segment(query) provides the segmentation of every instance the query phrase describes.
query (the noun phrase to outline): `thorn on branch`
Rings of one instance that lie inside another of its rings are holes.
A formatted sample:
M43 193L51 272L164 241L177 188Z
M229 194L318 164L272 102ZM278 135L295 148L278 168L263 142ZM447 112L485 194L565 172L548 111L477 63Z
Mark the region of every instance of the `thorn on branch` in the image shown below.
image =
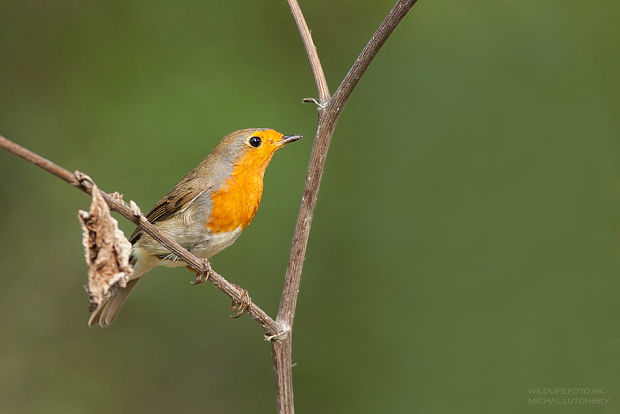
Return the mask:
M321 103L316 99L314 98L303 98L302 101L302 103L313 103L319 107L319 108L323 109L327 106L327 102Z
M273 335L264 335L264 340L268 342L272 342L273 341L282 339L285 336L290 332L290 328L286 328Z

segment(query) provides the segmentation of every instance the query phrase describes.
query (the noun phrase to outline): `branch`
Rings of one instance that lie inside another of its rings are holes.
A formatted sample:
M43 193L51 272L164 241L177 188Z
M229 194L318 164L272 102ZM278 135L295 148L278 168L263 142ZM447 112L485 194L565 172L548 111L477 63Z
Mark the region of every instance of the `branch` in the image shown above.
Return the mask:
M351 68L333 96L328 101L324 108L319 107L319 120L315 139L309 164L305 186L292 245L289 265L287 269L285 284L277 319L284 327L292 327L301 274L313 215L327 154L336 124L344 106L365 71L381 47L405 15L418 0L399 0L378 28ZM299 28L303 38L304 34L301 27L308 28L305 24ZM287 0L291 3L297 4L295 0Z
M319 105L324 104L330 97L328 86L311 34L298 3L297 0L287 0L296 23L304 45L312 70L319 96Z
M366 70L385 42L389 37L400 22L418 0L398 0L384 20L377 29L352 66L337 89L329 103L329 107L326 112L334 114L336 118L333 122L337 122L337 118Z
M196 271L207 274L210 282L237 303L241 303L244 299L243 295L238 288L216 272L212 270L207 259L199 259L173 240L163 234L140 213L138 209L132 207L123 201L101 191L103 197L110 208L138 226L148 234L179 257ZM53 174L77 188L89 194L92 193L93 183L88 179L83 179L84 175L78 172L73 173L17 144L0 135L0 147ZM282 334L280 326L253 302L246 312L265 329L269 339Z
M399 0L392 9L368 42L332 97L327 102L324 107L319 106L319 119L315 138L309 164L305 186L291 249L291 253L286 275L285 284L277 319L284 326L292 327L297 297L310 228L328 150L338 118L355 87L381 47L405 15L418 0ZM310 35L307 31L306 23L299 26L303 39ZM292 3L298 7L296 0L287 0Z
M294 413L292 377L291 337L301 277L310 230L327 154L336 124L344 106L364 73L386 40L417 0L398 0L366 45L332 97L324 100L325 92L322 88L324 78L318 57L309 32L296 0L287 0L295 18L308 55L319 94L318 110L319 114L317 130L309 163L305 185L294 235L279 310L275 321L290 333L271 343L276 380L277 396L279 413Z

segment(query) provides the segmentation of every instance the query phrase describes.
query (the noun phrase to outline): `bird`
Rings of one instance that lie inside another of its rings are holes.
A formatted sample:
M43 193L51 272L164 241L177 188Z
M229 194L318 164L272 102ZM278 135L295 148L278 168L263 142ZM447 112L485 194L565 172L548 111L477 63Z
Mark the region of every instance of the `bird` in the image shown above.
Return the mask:
M166 194L160 199L146 216L147 220L158 228L163 234L176 241L196 257L208 259L232 245L254 219L262 197L264 173L275 152L287 144L301 139L302 135L284 135L273 129L263 128L247 128L227 134L215 147L207 157L188 173ZM134 268L125 287L118 287L92 312L88 325L98 324L103 327L108 326L114 321L126 300L142 276L155 267L162 265L171 267L187 265L181 259L137 227L129 239L132 245L130 261Z

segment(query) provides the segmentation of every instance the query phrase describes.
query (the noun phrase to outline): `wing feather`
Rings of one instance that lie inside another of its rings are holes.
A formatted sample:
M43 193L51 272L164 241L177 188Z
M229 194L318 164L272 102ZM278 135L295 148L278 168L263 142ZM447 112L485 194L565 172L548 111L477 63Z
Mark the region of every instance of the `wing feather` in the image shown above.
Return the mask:
M148 221L153 224L166 220L178 212L181 212L187 208L198 197L207 189L201 188L197 188L185 186L176 186L158 202L155 205L146 216ZM133 244L139 239L142 233L139 227L135 229L130 238L130 242Z

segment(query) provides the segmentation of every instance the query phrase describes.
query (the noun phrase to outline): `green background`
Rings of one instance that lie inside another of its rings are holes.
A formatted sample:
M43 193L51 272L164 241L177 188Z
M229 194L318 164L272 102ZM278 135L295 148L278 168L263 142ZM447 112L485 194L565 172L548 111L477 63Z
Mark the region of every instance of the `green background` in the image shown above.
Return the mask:
M616 0L421 1L395 31L355 91L338 124L327 163L303 273L293 348L296 407L299 413L513 413L536 412L614 413L620 411L620 70L620 7ZM214 258L214 269L249 290L254 300L273 316L277 307L317 117L313 106L299 101L317 95L302 45L285 1L158 1L0 1L0 7L0 133L70 169L89 173L105 191L118 191L147 210L231 130L267 126L307 137L277 154L266 175L263 202L256 219L234 246ZM230 320L229 300L211 285L190 286L193 275L182 269L156 269L138 286L115 324L107 329L87 328L86 271L76 213L90 204L88 196L8 153L0 152L0 411L8 413L134 413L145 412L270 413L275 411L270 348L251 319ZM389 0L334 1L302 1L332 91L392 5ZM607 404L530 404L528 388L573 387L602 389ZM128 233L134 226L120 218L121 227Z

